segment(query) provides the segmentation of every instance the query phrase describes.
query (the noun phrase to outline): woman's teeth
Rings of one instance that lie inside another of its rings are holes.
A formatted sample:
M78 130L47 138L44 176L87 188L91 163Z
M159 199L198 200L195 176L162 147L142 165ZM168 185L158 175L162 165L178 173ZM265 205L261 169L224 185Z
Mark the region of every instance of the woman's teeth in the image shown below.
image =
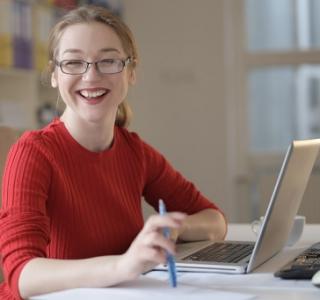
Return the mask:
M101 96L106 93L106 90L102 90L92 91L83 90L81 91L80 92L80 93L83 97L88 98L95 98Z

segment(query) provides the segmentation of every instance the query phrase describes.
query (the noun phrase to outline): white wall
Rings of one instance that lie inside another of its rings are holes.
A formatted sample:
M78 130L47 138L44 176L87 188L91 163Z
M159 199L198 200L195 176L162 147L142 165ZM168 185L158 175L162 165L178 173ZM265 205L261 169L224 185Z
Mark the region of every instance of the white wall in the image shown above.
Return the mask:
M172 163L179 170L188 178L195 182L202 192L218 204L227 214L230 218L233 214L231 201L228 197L228 187L227 161L227 115L225 98L223 20L223 0L203 0L199 1L185 0L124 0L126 21L133 31L138 43L141 61L138 71L138 81L135 87L130 92L129 100L134 111L134 120L131 128L139 132L142 137L162 152Z

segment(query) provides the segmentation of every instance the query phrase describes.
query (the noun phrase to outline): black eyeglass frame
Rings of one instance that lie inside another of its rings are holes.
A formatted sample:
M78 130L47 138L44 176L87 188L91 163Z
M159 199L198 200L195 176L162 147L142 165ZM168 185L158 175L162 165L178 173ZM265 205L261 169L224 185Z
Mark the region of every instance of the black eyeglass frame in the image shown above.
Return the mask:
M126 66L132 62L133 62L133 58L129 56L125 59L112 59L122 63L122 67L120 71L110 73L102 72L100 70L98 64L103 61L105 60L105 59L93 62L88 62L84 60L63 60L59 62L58 60L54 60L55 64L55 65L59 67L62 73L69 75L82 75L86 73L87 72L90 65L95 65L96 70L101 74L116 74L121 73ZM83 72L79 73L75 73L65 72L63 69L63 63L67 61L75 61L79 62L86 63L86 67Z

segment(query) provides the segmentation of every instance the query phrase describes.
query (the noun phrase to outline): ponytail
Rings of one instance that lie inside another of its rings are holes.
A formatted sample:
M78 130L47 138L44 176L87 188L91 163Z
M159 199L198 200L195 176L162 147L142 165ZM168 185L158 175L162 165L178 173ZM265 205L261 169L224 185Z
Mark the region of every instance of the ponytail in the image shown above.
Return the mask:
M126 99L118 106L117 114L115 122L116 125L120 127L125 127L126 129L129 125L131 121L132 117L132 111Z

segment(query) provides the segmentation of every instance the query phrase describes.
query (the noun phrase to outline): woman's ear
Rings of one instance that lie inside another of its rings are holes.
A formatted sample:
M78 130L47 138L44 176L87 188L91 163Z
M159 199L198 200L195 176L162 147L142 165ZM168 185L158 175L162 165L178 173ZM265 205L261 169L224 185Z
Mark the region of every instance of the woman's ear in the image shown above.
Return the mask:
M132 85L134 85L136 82L136 72L134 69L130 71L129 77L128 81L129 79L129 84Z
M57 81L55 77L55 75L56 74L52 73L51 78L51 85L54 89L55 88L58 86Z

